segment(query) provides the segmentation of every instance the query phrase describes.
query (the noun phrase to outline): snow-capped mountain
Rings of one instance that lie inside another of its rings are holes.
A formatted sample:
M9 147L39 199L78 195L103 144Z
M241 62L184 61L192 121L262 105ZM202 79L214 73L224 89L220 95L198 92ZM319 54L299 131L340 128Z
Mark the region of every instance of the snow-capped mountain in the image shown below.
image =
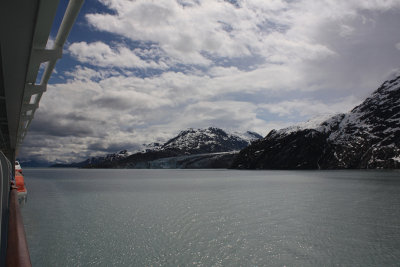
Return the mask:
M105 162L114 162L124 159L130 155L130 153L126 151L128 150L123 150L116 153L106 154L108 155L103 156L93 157L86 160L85 163L86 166L95 166L99 164L101 164Z
M348 113L335 115L321 122L313 121L279 130L272 130L266 137L255 142L240 152L233 165L234 168L285 169L318 169L357 168L400 168L400 76L385 82L368 98L361 104Z
M252 132L247 132L242 134L230 133L218 128L210 127L206 129L194 129L192 128L182 131L176 136L163 144L157 143L152 143L148 145L144 145L141 152L130 154L125 150L114 154L109 154L103 157L93 157L82 162L76 163L69 165L56 165L63 168L67 166L74 167L97 168L150 168L160 166L167 167L168 163L174 162L171 168L184 167L211 167L215 166L222 167L229 167L235 155L242 149L247 146L253 141L262 138L259 134ZM162 164L150 162L165 158L169 159ZM176 161L172 160L175 156L180 158ZM225 152L230 152L232 153L222 154ZM194 157L192 155L200 155Z
M171 139L161 146L161 150L176 151L182 154L192 154L209 153L224 152L240 150L249 145L253 141L263 137L256 133L248 132L241 135L228 133L222 129L211 127L204 129L195 129L191 128L180 132L177 136Z

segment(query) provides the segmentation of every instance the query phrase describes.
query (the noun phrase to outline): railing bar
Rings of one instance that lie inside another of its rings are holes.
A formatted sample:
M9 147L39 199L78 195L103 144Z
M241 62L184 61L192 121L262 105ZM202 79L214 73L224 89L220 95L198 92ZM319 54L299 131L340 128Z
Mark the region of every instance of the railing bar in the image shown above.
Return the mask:
M79 11L84 1L85 0L70 0L57 35L52 49L59 49L63 47L75 21L79 13ZM47 84L48 80L49 80L56 63L56 60L51 60L48 64L42 77L41 84Z
M17 189L13 188L10 193L9 213L8 234L6 265L8 267L20 266L23 267L28 267L32 266L31 264L27 242L21 213L20 208L18 202Z

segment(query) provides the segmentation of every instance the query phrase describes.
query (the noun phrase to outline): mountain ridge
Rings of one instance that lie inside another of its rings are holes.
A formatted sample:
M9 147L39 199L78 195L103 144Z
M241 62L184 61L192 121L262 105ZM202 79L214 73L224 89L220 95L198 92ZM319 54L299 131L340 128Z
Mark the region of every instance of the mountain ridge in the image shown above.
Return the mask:
M240 152L231 167L241 169L353 169L386 168L400 168L400 75L393 79L385 82L364 101L347 113L338 114L316 125L311 124L307 127L298 127L294 126L278 130L273 130L265 137L255 142Z
M171 168L191 168L194 166L208 168L215 166L219 168L226 168L230 166L235 155L242 149L250 144L255 140L263 137L255 132L248 131L242 134L236 133L230 133L219 128L213 127L209 127L204 129L199 129L189 128L180 132L174 137L165 142L164 144L156 143L145 145L142 151L135 153L130 153L125 150L103 156L90 158L78 163L64 164L56 164L51 167L68 167L91 168L152 168L152 166L160 166L167 167L167 163L160 164L151 162L165 158L167 158L173 163ZM172 158L179 157L176 162ZM225 159L226 163L222 162L221 158Z

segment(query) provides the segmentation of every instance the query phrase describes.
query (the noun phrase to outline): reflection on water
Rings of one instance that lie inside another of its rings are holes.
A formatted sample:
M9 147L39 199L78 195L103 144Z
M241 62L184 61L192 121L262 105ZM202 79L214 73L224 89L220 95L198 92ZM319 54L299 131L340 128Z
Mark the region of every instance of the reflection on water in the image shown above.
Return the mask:
M89 170L67 169L25 169L25 179L29 192L29 201L22 209L33 266L160 266L192 265L203 266L301 266L346 265L375 266L396 265L400 260L400 172L394 171L248 171L214 170Z

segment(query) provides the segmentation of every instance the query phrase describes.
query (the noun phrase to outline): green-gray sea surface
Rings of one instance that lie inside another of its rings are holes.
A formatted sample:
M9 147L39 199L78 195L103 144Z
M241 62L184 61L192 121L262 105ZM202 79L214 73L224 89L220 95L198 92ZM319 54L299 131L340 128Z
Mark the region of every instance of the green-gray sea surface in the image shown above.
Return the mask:
M147 170L25 169L24 173L28 191L28 201L22 209L23 217L33 266L244 266L397 266L400 262L400 171L247 171L225 170Z

